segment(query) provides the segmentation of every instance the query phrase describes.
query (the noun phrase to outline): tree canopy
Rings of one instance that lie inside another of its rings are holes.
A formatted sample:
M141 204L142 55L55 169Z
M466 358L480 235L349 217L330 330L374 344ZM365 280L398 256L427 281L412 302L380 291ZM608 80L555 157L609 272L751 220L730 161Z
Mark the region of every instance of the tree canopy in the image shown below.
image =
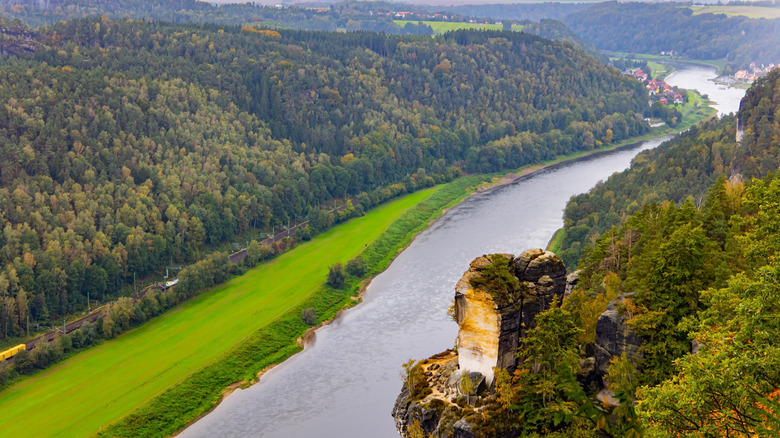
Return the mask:
M34 323L46 323L86 307L86 299L102 300L116 295L136 277L161 276L165 265L191 263L201 258L204 250L232 242L252 231L270 232L294 221L311 220L300 239L396 195L452 179L462 171L489 172L516 167L594 146L582 139L614 130L614 142L647 130L640 114L647 96L641 86L572 46L518 33L459 31L439 37L401 37L365 32L349 34L262 30L250 27L171 24L89 18L54 24L37 32L22 28L25 41L35 41L34 49L0 59L0 89L5 101L0 112L0 274L7 278L8 328L1 335L21 335L28 314ZM335 214L320 208L351 196L360 201ZM194 291L213 280L192 275ZM253 248L253 262L266 257Z

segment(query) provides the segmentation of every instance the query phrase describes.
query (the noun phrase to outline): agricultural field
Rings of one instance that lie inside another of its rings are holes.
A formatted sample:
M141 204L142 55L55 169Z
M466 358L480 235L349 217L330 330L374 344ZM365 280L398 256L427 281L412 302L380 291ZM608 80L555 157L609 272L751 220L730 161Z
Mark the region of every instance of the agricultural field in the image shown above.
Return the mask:
M122 417L208 364L218 360L225 352L258 329L269 325L286 312L300 304L324 283L329 266L339 262L344 263L357 255L406 212L440 188L432 188L415 193L375 209L363 216L336 227L308 242L194 299L138 328L50 368L0 393L0 419L4 436L83 436L97 434L100 429Z
M452 22L430 21L422 21L422 23L431 27L435 34L442 34L450 31L462 29L498 30L502 30L504 25L498 24L470 23L466 22ZM418 23L417 21L399 20L394 20L394 23L402 27L409 23ZM512 25L512 31L519 31L524 27L521 25Z
M694 11L694 15L698 15L707 13L718 14L723 14L729 16L743 16L754 19L761 18L773 19L780 18L780 8L754 6L728 5L724 6L718 5L696 6L690 8Z
M663 79L673 72L675 68L658 62L648 61L648 67L650 67L652 77L655 79Z

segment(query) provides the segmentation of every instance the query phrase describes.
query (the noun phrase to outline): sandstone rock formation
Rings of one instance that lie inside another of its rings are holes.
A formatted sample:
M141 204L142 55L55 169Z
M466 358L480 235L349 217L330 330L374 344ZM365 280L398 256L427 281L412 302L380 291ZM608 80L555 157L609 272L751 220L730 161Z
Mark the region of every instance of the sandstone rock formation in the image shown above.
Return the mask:
M509 254L497 254L476 258L456 285L455 314L459 327L457 342L460 369L478 372L485 376L488 385L492 384L494 367L510 369L515 367L519 337L535 326L534 319L537 314L549 308L554 299L562 297L566 284L566 269L562 261L553 253L539 249L527 250L516 258Z
M624 351L629 357L638 356L641 340L626 323L630 316L627 310L627 301L632 294L621 294L609 304L605 312L599 317L596 327L595 366L596 372L602 376L607 373L610 360L614 357L620 357Z
M393 413L400 436L408 436L408 429L416 423L428 434L436 437L451 436L466 438L475 436L468 421L452 413L458 411L459 406L475 405L492 384L494 367L512 370L517 364L517 352L520 338L535 326L535 316L563 297L567 282L565 265L555 254L541 249L527 250L518 257L508 254L485 255L474 260L456 285L454 316L459 326L457 341L457 354L450 351L445 352L420 362L416 375L425 376L428 391L411 391L407 382L396 402Z

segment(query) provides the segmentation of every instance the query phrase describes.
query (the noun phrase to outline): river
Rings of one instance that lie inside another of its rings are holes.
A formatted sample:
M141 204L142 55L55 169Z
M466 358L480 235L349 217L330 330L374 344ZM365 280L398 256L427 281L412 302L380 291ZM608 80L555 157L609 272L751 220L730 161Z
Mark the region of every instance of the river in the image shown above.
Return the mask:
M445 314L454 296L454 285L474 258L487 253L506 252L516 254L530 248L545 247L554 232L562 226L562 212L568 198L587 189L614 172L627 168L632 158L640 151L657 147L665 138L644 142L633 147L555 166L503 186L471 197L449 211L418 237L366 290L363 303L345 312L331 324L320 329L302 352L266 373L255 386L231 394L212 412L181 433L182 437L210 437L214 436L295 438L300 437L398 437L390 411L401 388L401 365L410 358L423 359L453 346L458 326ZM736 111L742 95L720 87L708 80L715 77L714 70L696 66L679 66L666 82L683 87L700 89L717 102L720 113Z

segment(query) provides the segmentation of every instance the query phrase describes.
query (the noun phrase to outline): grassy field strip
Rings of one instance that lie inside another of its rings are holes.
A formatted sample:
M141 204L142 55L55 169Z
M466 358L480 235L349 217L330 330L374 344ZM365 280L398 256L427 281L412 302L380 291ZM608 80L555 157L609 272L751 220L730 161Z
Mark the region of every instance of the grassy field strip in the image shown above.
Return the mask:
M405 197L373 210L364 216L337 227L259 267L182 305L177 309L98 347L84 352L27 380L0 393L0 429L5 437L83 436L96 433L100 427L116 420L218 357L242 339L299 304L323 283L328 267L337 262L344 263L358 254L400 216L436 190L428 189Z
M464 29L496 30L502 30L504 25L498 24L472 23L464 22L453 22L431 21L422 21L422 23L431 27L435 34L442 34L450 31ZM394 20L394 23L402 27L409 23L417 24L417 21L401 20ZM521 25L512 25L512 31L520 31L524 27Z
M726 64L726 59L724 58L713 60L702 60L679 57L673 57L651 54L633 53L613 51L604 51L611 57L632 59L655 60L661 63L669 62L674 63L681 63L707 66L716 68L720 73Z
M709 5L705 6L698 6L690 7L693 11L694 15L699 15L707 13L718 14L723 14L729 16L744 16L748 18L760 18L775 19L780 18L780 8L755 6L729 5Z

